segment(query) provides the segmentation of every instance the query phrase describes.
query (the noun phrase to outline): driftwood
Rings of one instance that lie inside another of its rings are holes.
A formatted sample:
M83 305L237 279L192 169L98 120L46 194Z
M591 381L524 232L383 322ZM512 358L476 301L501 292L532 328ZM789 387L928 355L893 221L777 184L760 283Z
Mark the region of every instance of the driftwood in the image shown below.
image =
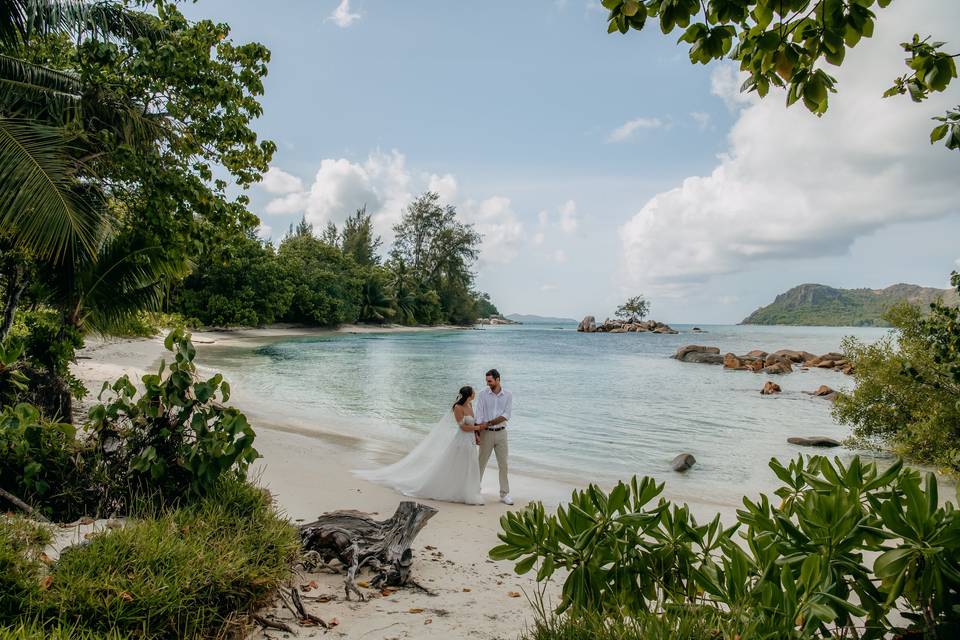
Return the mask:
M0 495L8 501L25 512L32 517L37 520L44 523L49 523L49 520L29 505L21 500L13 494L8 492L0 487Z
M383 521L377 521L359 512L353 511L339 511L323 515L318 520L300 526L301 543L306 556L319 557L325 565L336 558L346 570L344 591L349 601L351 592L364 599L355 582L357 573L363 567L368 566L375 574L370 583L375 589L390 586L418 585L409 578L413 555L411 544L430 518L438 512L434 508L410 501L400 503L393 517Z

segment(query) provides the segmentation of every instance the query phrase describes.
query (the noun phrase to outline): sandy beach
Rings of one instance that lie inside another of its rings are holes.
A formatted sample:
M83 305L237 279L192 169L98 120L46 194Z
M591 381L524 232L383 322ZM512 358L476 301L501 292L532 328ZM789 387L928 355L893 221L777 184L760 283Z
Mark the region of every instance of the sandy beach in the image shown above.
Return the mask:
M326 620L336 619L339 624L325 635L323 629L302 628L297 637L390 638L517 638L532 611L525 594L533 595L537 587L532 575L516 576L511 564L487 559L487 551L497 543L498 519L510 508L496 500L496 473L488 472L483 481L487 505L477 506L421 501L439 510L416 540L414 574L419 582L437 594L433 597L415 589L405 589L385 597L373 590L362 589L368 597L367 602L345 602L341 575L299 573L292 582L297 585L317 584L303 593L308 610ZM347 436L307 434L257 414L254 398L231 398L231 403L246 411L257 431L256 445L262 456L251 473L274 494L280 508L295 522L308 521L323 513L340 509L355 509L383 519L391 515L402 497L393 491L355 478L349 470L371 465L365 443ZM162 336L150 339L90 340L74 370L92 392L84 404L94 403L103 383L127 373L134 380L157 365L164 354ZM289 336L318 334L316 330L283 328L221 332L193 332L202 366L204 346L215 344L258 344ZM548 488L531 479L519 479L517 495L522 498ZM267 612L291 624L294 616L282 608ZM268 630L251 637L285 637L285 632ZM365 327L343 327L339 331L372 331ZM522 508L524 501L519 499L513 508Z
M297 573L292 584L305 587L305 603L312 614L339 624L325 635L322 629L301 628L297 637L390 638L517 638L534 614L528 600L538 589L532 573L517 577L510 562L493 562L486 552L498 543L499 519L508 509L520 509L530 500L538 500L551 507L566 499L574 485L553 479L531 477L510 472L515 505L510 508L498 501L497 475L492 463L482 483L487 504L479 506L423 501L439 510L415 541L414 578L437 595L408 588L386 596L366 588L367 602L344 601L342 575ZM318 416L316 424L303 424L265 410L256 399L235 392L229 403L243 410L257 431L256 446L262 456L250 472L260 484L271 491L280 509L295 523L308 522L325 512L350 508L386 519L403 498L392 490L355 478L350 471L395 461L401 453L375 441L355 437L336 418ZM148 339L90 339L73 369L91 392L82 404L93 404L103 384L127 373L136 382L143 373L156 369L165 354L162 335ZM193 332L201 373L210 373L204 366L204 350L216 347L257 346L289 338L331 334L332 330L276 326L262 329ZM719 511L732 523L734 506L669 493L669 482L666 497L687 502L698 519L709 519ZM429 331L417 328L344 326L338 332ZM292 625L294 616L281 607L265 612ZM285 637L284 631L259 631L253 638ZM546 597L556 599L560 586L551 585Z

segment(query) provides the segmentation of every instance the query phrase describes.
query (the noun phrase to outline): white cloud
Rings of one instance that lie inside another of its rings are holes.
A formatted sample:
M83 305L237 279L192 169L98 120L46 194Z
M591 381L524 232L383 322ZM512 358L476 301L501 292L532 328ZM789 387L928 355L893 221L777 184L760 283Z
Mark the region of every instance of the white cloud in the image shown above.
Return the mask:
M269 193L274 194L285 194L303 190L303 181L298 177L288 173L277 167L271 166L263 176L261 183L261 187Z
M542 245L545 240L545 236L543 232L536 232L532 238L532 243L536 246Z
M635 132L641 129L652 129L662 127L664 123L658 118L639 117L628 121L611 132L608 136L607 142L620 142L625 141L632 137Z
M402 217L403 211L416 194L428 190L439 193L442 204L453 204L464 222L471 223L483 237L479 260L488 263L506 263L515 258L524 239L524 227L514 211L510 199L500 195L478 200L472 199L460 200L457 179L451 174L412 172L407 168L405 156L396 150L388 153L378 151L370 154L365 162L356 162L343 158L322 159L312 184L298 192L287 193L270 201L265 208L267 213L288 215L302 212L315 229L323 229L328 222L340 223L364 204L373 220L376 232L389 244L393 237L392 228Z
M457 182L454 176L448 173L441 176L436 174L430 174L427 179L427 189L437 193L443 202L452 202L457 198L458 188Z
M256 235L262 240L270 240L272 233L272 227L269 225L261 224L256 227Z
M341 0L335 9L326 19L326 21L331 21L341 28L347 28L362 17L361 13L351 13L350 4L350 0Z
M691 112L690 115L691 119L693 120L700 130L706 130L710 125L711 121L711 117L709 113L703 112Z
M559 264L566 263L568 259L567 254L562 249L558 249L553 252L552 257L553 261Z
M756 93L741 93L740 88L744 79L740 74L735 64L731 62L722 62L715 67L710 76L712 94L721 98L729 109L734 111L744 106L758 103L759 99ZM772 101L777 102L776 96L771 96Z
M564 203L559 210L559 226L564 233L571 233L577 229L578 225L578 221L576 215L576 205L575 201L571 199Z
M549 284L544 284L540 286L540 291L546 292L553 291L558 289L558 286L555 284L551 284L547 283Z
M475 229L483 236L480 252L480 262L505 264L511 262L517 255L524 236L523 224L517 218L509 198L501 196L495 196L478 202L469 200L458 206L458 211L466 222L473 224Z
M370 154L365 162L353 162L344 158L335 159L331 158L323 159L310 187L297 192L288 193L269 202L264 210L269 214L287 215L303 212L307 221L320 229L329 222L339 223L359 208L365 206L372 217L378 233L387 236L391 233L392 227L401 217L403 208L412 198L411 177L406 168L405 157L397 151L386 153L378 151Z
M873 40L864 40L849 54L842 69L828 69L839 81L839 94L832 94L829 112L819 120L798 104L786 110L781 92L762 101L737 99L730 91L741 83L726 70L713 74L716 93L743 109L729 136L729 148L710 175L688 177L677 188L657 194L620 230L629 280L670 291L721 274L751 269L763 261L845 254L855 238L896 222L934 218L957 211L956 168L949 151L929 144L930 115L942 112L957 99L938 96L919 106L905 97L881 99L881 94L903 67L903 53L897 44L916 31L927 32L960 20L960 6L944 3L902 3L884 11Z

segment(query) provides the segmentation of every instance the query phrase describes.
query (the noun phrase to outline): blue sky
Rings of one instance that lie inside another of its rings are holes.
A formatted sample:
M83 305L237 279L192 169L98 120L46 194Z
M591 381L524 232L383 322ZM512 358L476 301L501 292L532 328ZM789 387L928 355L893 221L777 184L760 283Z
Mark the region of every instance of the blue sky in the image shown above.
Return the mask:
M960 254L960 209L956 186L960 155L924 143L930 116L960 101L960 87L922 106L878 98L900 68L899 41L924 28L960 46L960 9L951 0L902 0L881 13L875 38L853 51L839 73L842 90L821 122L798 107L786 111L780 94L759 103L737 96L738 77L733 67L690 65L684 49L654 28L627 36L607 35L598 1L388 2L384 0L334 0L270 2L205 0L183 6L188 15L229 22L234 41L260 40L273 51L258 131L279 144L270 176L251 191L253 208L274 240L304 213L319 229L366 203L386 239L406 200L433 187L485 235L477 281L504 312L607 316L625 296L642 291L653 301L653 318L673 322L734 322L799 282L878 287L901 281L943 287Z

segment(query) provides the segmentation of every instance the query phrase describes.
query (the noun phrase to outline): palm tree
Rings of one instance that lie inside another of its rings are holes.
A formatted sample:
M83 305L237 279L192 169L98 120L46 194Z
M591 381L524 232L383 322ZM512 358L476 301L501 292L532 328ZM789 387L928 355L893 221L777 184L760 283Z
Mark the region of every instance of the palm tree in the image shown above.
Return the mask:
M360 310L359 318L362 321L383 323L397 312L392 307L392 301L386 290L385 284L378 273L370 273L361 285Z
M56 275L46 279L57 283L58 296L50 300L64 312L67 324L108 327L136 302L160 296L147 288L161 289L160 277L173 271L175 267L158 252L139 247L136 255L127 257L116 255L121 245L113 238L114 217L107 206L109 195L96 175L91 163L105 151L91 132L108 130L112 138L135 147L155 144L168 135L166 119L103 87L87 86L75 74L38 65L22 57L33 37L63 34L105 39L120 39L144 36L155 39L164 36L156 18L113 2L82 2L75 0L0 0L0 234ZM25 283L19 280L16 287L6 287L0 341L4 338ZM96 295L109 284L114 287L111 295ZM76 291L64 291L65 286L76 286ZM146 264L151 254L156 264Z

